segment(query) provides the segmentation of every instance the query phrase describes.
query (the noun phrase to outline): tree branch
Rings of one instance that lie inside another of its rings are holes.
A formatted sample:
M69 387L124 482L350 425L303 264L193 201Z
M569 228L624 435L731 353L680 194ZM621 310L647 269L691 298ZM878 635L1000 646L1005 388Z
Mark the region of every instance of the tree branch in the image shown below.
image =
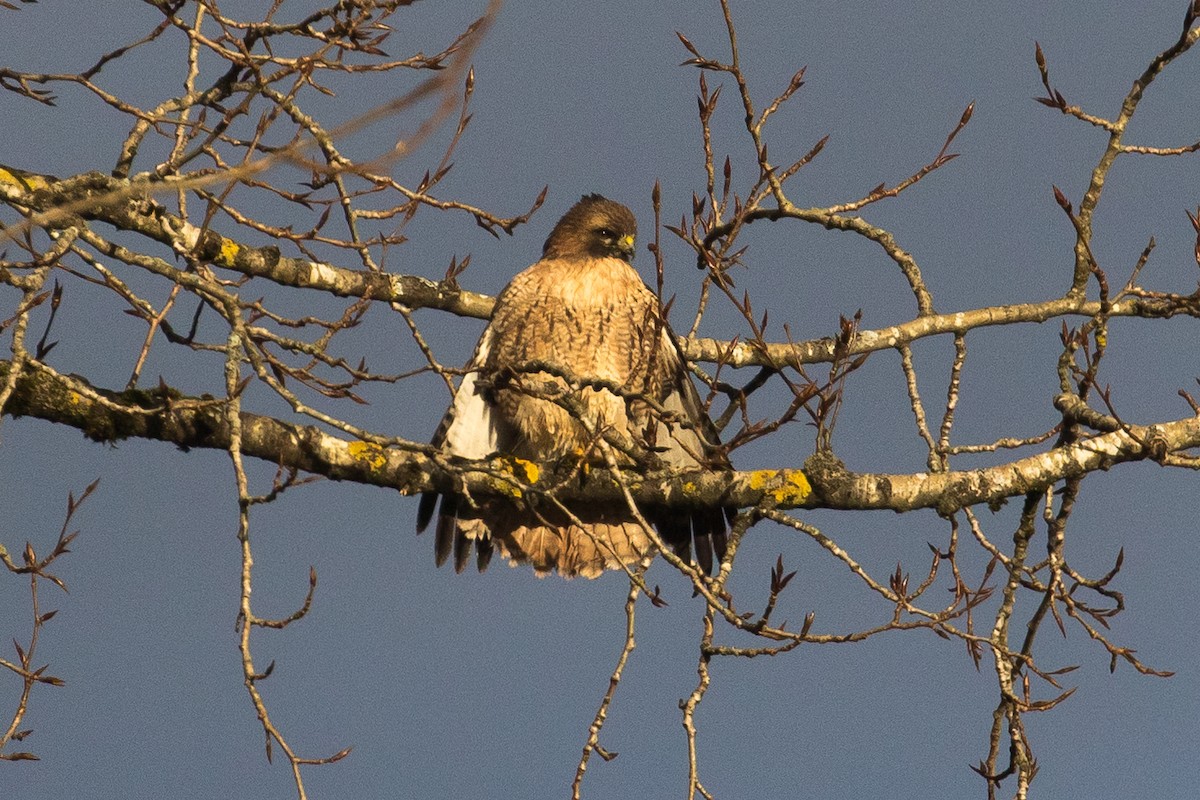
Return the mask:
M148 192L173 189L173 182L152 183L117 179L94 172L63 180L0 166L0 196L34 213L32 223L51 229L65 226L73 215L110 224L118 229L139 233L176 251L251 277L261 277L284 286L312 289L344 297L358 297L400 304L410 309L433 308L468 317L489 319L495 300L490 296L461 289L454 281L432 281L423 277L352 269L282 255L276 246L251 247L210 230L202 230L175 215L149 197ZM1069 296L1047 301L987 307L944 314L931 314L881 329L858 331L846 355L850 356L890 349L932 336L963 333L976 328L1046 320L1067 316L1096 317L1101 303ZM837 344L833 337L801 342L730 342L714 338L679 338L681 349L688 360L722 364L732 367L765 366L776 368L833 361ZM1128 296L1112 303L1106 312L1109 317L1167 318L1178 315L1200 317L1200 295Z
M1170 455L1200 445L1200 416L1147 426L1132 425L1017 460L975 470L903 474L849 472L830 452L811 456L802 469L660 473L625 470L618 482L608 470L594 469L577 481L559 482L554 465L538 465L502 455L485 462L445 463L431 446L380 437L387 444L339 438L313 425L299 425L267 416L241 412L241 450L247 456L333 479L394 488L404 494L467 489L471 494L519 497L552 485L559 500L623 501L623 483L639 503L677 507L716 506L756 507L765 501L772 507L907 511L924 508L946 513L982 503L997 505L1009 498L1043 490L1061 481L1130 461L1152 459L1162 462ZM11 416L30 416L77 428L93 440L109 442L138 438L170 442L184 448L228 449L231 440L223 400L188 398L170 389L111 391L92 387L79 377L61 375L42 363L30 359L4 411ZM0 360L0 380L7 378L12 362Z

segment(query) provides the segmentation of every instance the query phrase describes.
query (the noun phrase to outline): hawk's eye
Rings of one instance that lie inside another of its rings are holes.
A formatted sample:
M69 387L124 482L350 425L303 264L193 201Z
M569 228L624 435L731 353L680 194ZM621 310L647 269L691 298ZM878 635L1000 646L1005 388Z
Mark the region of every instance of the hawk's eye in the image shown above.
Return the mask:
M606 227L602 227L596 230L596 232L601 238L607 240L616 238L615 233L610 229Z

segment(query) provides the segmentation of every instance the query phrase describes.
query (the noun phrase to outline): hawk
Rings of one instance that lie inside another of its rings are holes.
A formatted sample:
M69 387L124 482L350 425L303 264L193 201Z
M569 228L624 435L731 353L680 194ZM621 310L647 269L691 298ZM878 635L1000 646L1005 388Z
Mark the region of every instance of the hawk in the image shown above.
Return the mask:
M480 460L498 453L543 463L574 459L579 463L600 462L600 449L608 443L627 465L633 453L673 469L728 465L657 298L632 267L637 222L628 207L595 194L585 196L557 222L544 245L541 259L515 277L501 293L460 386L432 442L446 456ZM624 503L577 502L561 506L545 499L527 503L498 498L480 498L473 503L454 493L442 495L436 523L435 560L440 567L453 552L456 571L463 571L474 543L479 571L486 569L495 548L514 565L530 563L538 574L591 577L636 562L654 549L651 538ZM698 565L707 573L724 554L727 516L723 509L678 510L649 507L641 511L675 552L688 561L693 541ZM423 494L417 518L418 534L432 521L439 494Z

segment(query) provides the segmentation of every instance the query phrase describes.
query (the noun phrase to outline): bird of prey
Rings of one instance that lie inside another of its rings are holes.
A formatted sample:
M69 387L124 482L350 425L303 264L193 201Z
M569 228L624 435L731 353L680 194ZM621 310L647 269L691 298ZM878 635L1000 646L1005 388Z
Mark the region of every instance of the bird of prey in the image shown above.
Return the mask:
M432 441L445 456L479 460L500 453L536 462L602 463L601 448L624 443L611 451L628 466L632 452L668 468L727 467L714 426L704 410L658 299L632 267L637 222L627 207L596 194L586 195L558 221L544 244L541 260L515 276L501 294L453 401ZM645 529L624 503L521 501L497 498L465 498L453 493L442 495L436 526L435 558L440 567L453 551L456 570L462 572L474 543L479 571L486 569L495 548L514 565L530 563L538 574L591 577L636 562L655 548ZM694 541L697 563L706 573L724 555L727 517L724 509L640 509L670 547L686 561ZM438 493L423 494L417 520L418 534L433 520Z

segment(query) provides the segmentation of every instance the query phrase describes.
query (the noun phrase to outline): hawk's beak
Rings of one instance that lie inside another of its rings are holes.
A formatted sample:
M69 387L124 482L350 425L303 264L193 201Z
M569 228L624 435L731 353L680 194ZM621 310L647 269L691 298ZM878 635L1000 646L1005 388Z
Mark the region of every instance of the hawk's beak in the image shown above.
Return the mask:
M632 260L635 254L635 239L633 235L626 235L619 239L617 243L620 252L625 256L627 260Z

